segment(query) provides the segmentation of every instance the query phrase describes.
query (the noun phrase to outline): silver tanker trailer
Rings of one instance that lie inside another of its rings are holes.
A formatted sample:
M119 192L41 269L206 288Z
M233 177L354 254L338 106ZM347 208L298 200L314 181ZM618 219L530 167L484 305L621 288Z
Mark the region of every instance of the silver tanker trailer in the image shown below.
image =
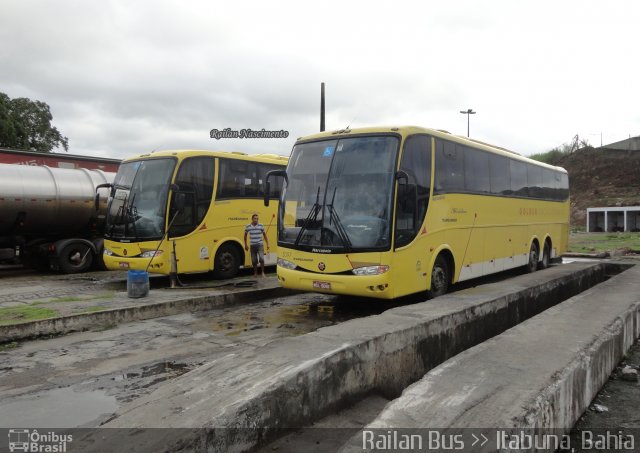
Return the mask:
M94 263L99 266L102 262L102 230L109 193L108 189L98 189L99 185L113 182L116 173L108 173L98 170L52 168L45 166L35 166L0 164L0 261L19 261L26 265L42 270L47 269L59 270L65 273L83 272L90 269ZM96 189L101 194L99 205L95 205Z

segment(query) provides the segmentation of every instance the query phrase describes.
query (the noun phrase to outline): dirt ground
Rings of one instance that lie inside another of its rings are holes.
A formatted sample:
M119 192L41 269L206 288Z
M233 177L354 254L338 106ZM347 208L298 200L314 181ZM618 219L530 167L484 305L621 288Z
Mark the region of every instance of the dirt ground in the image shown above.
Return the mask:
M603 432L606 430L617 435L621 433L624 435L629 434L633 435L635 439L635 452L640 446L640 382L632 382L621 379L621 370L627 365L638 369L640 365L640 340L638 340L627 354L625 358L616 368L611 375L609 380L595 397L589 408L577 422L571 435L572 439L571 445L581 446L581 431ZM584 448L576 451L588 451L592 452L605 451L625 451L625 449L610 449Z
M565 156L556 164L568 170L570 182L571 210L571 227L586 227L586 208L591 207L620 206L640 206L640 152L585 148Z

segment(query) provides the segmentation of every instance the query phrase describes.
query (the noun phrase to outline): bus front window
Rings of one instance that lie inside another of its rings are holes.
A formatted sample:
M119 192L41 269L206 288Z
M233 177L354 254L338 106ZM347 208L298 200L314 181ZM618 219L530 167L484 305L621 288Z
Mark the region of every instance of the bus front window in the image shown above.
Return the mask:
M353 250L361 251L389 249L391 230L390 225L393 187L398 139L390 136L374 136L317 142L295 145L288 170L289 183L285 190L281 212L279 239L281 243L305 249L323 247L337 252Z
M113 196L110 202L105 228L105 237L112 239L145 240L151 240L160 239L164 234L165 216L169 186L175 165L175 159L160 158L122 163L114 180Z

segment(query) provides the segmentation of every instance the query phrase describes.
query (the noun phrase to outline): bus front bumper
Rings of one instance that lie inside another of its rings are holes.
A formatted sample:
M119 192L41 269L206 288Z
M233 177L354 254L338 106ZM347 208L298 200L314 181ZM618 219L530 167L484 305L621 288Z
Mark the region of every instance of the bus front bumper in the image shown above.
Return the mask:
M126 257L114 255L108 255L104 254L103 257L104 263L107 269L112 270L139 270L168 275L170 272L170 263L166 260L158 257L154 258L150 266L149 264L152 258L131 257Z
M278 280L283 287L297 290L330 294L348 295L386 299L391 299L394 297L391 285L389 272L377 275L350 275L322 274L296 270L290 270L278 265L277 270Z

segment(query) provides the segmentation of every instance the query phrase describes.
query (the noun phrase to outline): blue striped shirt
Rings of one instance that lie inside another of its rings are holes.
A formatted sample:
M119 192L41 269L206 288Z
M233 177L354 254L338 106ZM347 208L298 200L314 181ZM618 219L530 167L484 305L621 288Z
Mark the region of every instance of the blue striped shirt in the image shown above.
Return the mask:
M250 245L256 245L261 244L263 240L263 234L265 230L263 224L259 223L255 225L249 223L245 228L245 233L249 233L250 239Z

